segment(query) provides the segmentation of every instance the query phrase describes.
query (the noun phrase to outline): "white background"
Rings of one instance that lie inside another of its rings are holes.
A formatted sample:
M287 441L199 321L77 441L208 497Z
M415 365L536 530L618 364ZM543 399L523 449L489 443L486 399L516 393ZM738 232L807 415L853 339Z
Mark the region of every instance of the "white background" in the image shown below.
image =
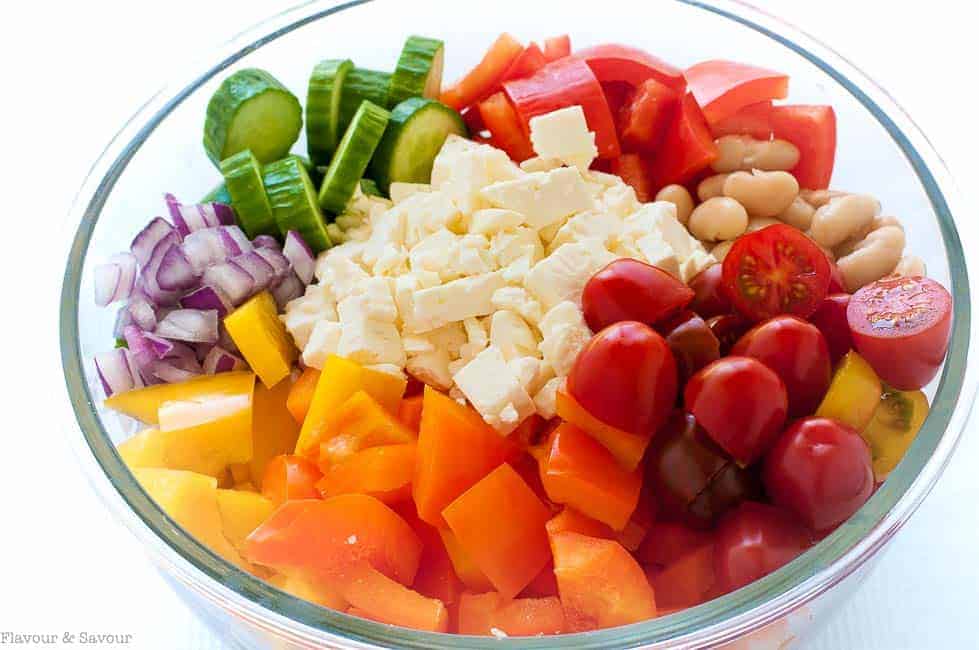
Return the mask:
M5 195L0 214L5 223L0 269L6 299L0 317L0 399L3 419L0 442L0 631L132 633L135 648L221 648L221 642L195 621L148 565L133 538L106 513L76 468L65 439L75 431L56 357L56 312L64 246L73 224L64 223L69 204L91 162L123 121L156 89L174 62L202 52L290 3L265 0L168 0L164 2L97 0L92 2L4 3L0 15L3 80L0 106ZM759 4L799 25L840 51L888 89L928 134L968 195L964 227L976 227L977 145L977 36L973 3L944 0L917 3L841 0L763 2ZM976 615L979 611L979 443L974 430L967 435L937 488L894 542L865 586L810 648L887 650L979 647Z

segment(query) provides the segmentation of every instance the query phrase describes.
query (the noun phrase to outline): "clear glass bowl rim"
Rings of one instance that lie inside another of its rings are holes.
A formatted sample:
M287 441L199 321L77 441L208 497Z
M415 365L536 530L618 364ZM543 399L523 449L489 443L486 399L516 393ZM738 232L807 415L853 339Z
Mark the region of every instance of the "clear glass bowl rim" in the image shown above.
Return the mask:
M677 645L685 647L711 646L738 638L788 614L835 586L879 551L919 506L947 464L972 410L979 374L966 363L974 344L973 303L963 248L953 215L962 202L946 167L920 130L888 94L846 60L810 36L759 9L737 0L674 0L727 18L762 34L801 55L845 88L877 119L903 151L925 189L938 220L949 263L955 314L949 354L929 417L900 467L855 516L809 551L780 570L736 592L672 616L608 630L546 638L509 639L507 648L584 648ZM63 369L70 400L83 435L70 431L70 441L94 488L123 522L153 553L154 559L183 584L252 625L304 646L323 644L357 647L397 646L422 648L501 647L498 639L424 633L371 622L313 605L280 591L224 561L183 531L148 497L123 464L100 421L86 377L86 362L80 355L77 309L84 257L99 214L114 185L144 141L177 105L207 81L252 51L311 22L372 0L338 3L331 0L314 0L275 15L238 35L201 63L195 64L152 97L121 129L92 167L72 206L69 223L80 224L70 246L61 297L60 342Z

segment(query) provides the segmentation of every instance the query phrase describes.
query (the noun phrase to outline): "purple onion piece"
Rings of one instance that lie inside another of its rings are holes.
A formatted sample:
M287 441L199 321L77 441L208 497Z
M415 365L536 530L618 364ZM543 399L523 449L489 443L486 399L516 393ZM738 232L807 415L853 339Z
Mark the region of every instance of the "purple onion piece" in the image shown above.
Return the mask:
M223 323L219 327L219 332L218 345L223 348L233 353L240 353L240 350L228 332Z
M168 339L191 342L214 343L218 340L218 316L216 310L175 309L171 311L158 323L154 333L158 336Z
M291 230L287 232L282 250L284 256L288 259L297 275L304 285L308 285L312 280L314 276L315 264L315 257L312 251L300 234L297 231Z
M180 204L172 194L166 194L165 198L168 210L178 231L181 235L186 236L192 232L204 229L234 224L234 213L230 206L216 202L187 205Z
M266 288L272 284L275 279L275 268L267 261L258 252L253 250L233 258L230 263L235 265L248 274L252 279L254 283L252 292L256 293Z
M157 276L164 259L171 248L179 246L179 239L175 230L172 233L159 241L148 262L140 269L139 285L150 299L158 305L167 305L174 304L179 296L177 291L165 289L158 284Z
M221 240L229 257L233 257L253 250L253 245L245 233L238 226L223 226L219 228Z
M181 238L177 230L169 223L161 217L155 217L143 230L139 232L133 240L130 247L132 253L140 266L145 266L153 255L162 241L169 240L179 242Z
M148 371L155 377L165 383L178 383L192 379L200 375L200 372L193 371L178 367L166 360L154 362Z
M157 306L140 288L131 296L126 308L133 323L140 328L144 330L153 330L156 326L158 320L157 313Z
M234 306L240 304L250 296L254 287L254 281L250 275L235 265L228 263L222 263L210 267L204 272L202 280L204 285L209 285L218 289L226 295Z
M153 362L164 358L172 352L175 344L154 334L146 332L133 325L124 328L123 334L135 365L140 369L146 368Z
M213 202L207 205L210 205L217 219L219 225L234 225L236 220L234 211L232 207L226 204L218 202Z
M95 356L94 361L97 373L104 390L106 397L119 393L142 387L143 382L131 362L129 351L124 348L117 348Z
M135 256L130 253L122 253L112 256L108 262L95 268L94 273L95 301L98 306L104 306L129 297L134 287L137 265Z
M164 254L156 273L156 283L163 291L181 291L193 286L199 275L180 246L172 245Z
M215 310L221 319L234 308L231 301L224 292L209 285L204 285L183 296L179 302L180 306L184 308L202 310Z
M211 228L193 232L187 236L182 244L183 251L198 276L210 265L226 261L229 257L219 228Z
M258 248L253 251L271 265L274 270L274 277L273 284L286 277L292 269L289 260L284 256L282 252L276 249L264 248Z
M118 309L115 323L113 329L113 338L120 339L124 338L124 331L126 327L134 324L132 316L128 308L128 304Z
M201 373L201 368L194 345L198 344L174 342L172 350L163 359L178 367L186 370Z
M295 273L291 273L272 289L272 294L280 311L284 310L285 307L288 302L303 295L305 288L299 277Z
M210 351L202 364L204 372L211 375L223 372L228 372L236 370L245 370L247 366L244 361L239 357L218 346L214 346Z
M256 237L251 241L255 249L266 248L276 250L280 250L281 246L276 238L270 235L263 234Z

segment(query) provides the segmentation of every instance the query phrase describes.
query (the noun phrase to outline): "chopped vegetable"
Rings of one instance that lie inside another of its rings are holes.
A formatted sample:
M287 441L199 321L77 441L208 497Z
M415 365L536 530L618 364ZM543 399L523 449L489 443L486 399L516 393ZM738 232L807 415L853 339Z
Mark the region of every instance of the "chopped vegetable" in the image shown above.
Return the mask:
M253 454L249 464L249 474L256 488L260 490L264 487L263 480L269 463L278 456L292 453L299 434L299 427L293 420L287 409L286 399L291 396L289 382L281 382L269 390L259 382L255 387L253 398Z
M389 86L386 106L392 107L411 97L437 98L441 90L442 74L444 54L444 43L440 40L413 35L408 37L403 47Z
M307 367L292 385L289 391L286 407L297 424L302 425L310 406L321 373L317 368Z
M245 150L221 161L220 165L238 220L249 237L255 238L261 235L277 235L278 230L271 205L263 183L261 164L250 150ZM174 220L179 230L180 224L174 214ZM211 227L221 224L206 224L202 227Z
M875 482L882 483L901 460L915 438L929 412L929 407L926 396L920 391L899 391L885 386L884 391L869 423L860 434L870 448L872 456Z
M534 154L529 137L525 131L513 107L504 92L500 91L479 103L476 110L481 117L482 122L491 135L491 140L493 145L505 151L509 157L518 162L531 158Z
M390 114L378 105L365 100L353 116L342 138L337 146L337 150L328 167L319 191L319 205L325 210L334 214L341 214L358 186L360 180L381 140L389 120Z
M557 597L504 599L497 591L480 594L463 594L459 604L458 617L458 634L465 634L491 636L501 634L511 637L559 634L564 630L564 612L560 601Z
M836 141L836 116L832 106L787 105L773 107L771 113L772 133L775 138L789 141L800 150L800 158L798 164L791 171L803 189L822 189L827 188L831 179L835 161Z
M523 47L509 34L504 33L499 36L489 49L480 63L461 79L441 93L439 101L454 109L461 110L482 100L494 91L511 65L523 51Z
M815 415L834 419L850 426L857 431L862 431L870 421L879 402L882 391L881 381L870 365L856 351L849 351L837 365L825 396L816 410Z
M731 61L721 60L710 60L690 67L684 73L690 91L702 109L707 123L714 125L734 115L747 106L761 102L785 98L788 93L788 76L771 70Z
M306 116L307 151L312 162L317 165L327 165L332 156L341 135L339 128L340 116L340 104L345 78L353 67L353 61L346 60L324 60L316 64L310 76L307 93Z
M128 298L133 290L136 276L137 264L135 256L130 253L120 253L111 257L107 263L96 267L94 274L95 298L97 306L106 306L112 303Z
M312 282L314 276L315 258L312 251L300 234L294 230L290 230L286 233L285 242L282 248L282 252L291 265L294 270L304 284L308 284Z
M639 151L649 153L655 153L670 123L679 107L680 97L674 90L653 78L649 78L637 87L631 97L631 101L625 103L617 114L619 134L624 151Z
M278 317L278 310L271 295L264 292L255 296L224 319L224 325L237 347L266 387L271 387L290 375L291 365L297 354L295 346Z
M549 62L571 55L571 43L569 35L565 34L557 36L544 39L544 46L543 51L545 59Z
M304 458L297 456L284 454L272 458L265 467L261 480L262 494L277 507L289 501L320 498L320 494L316 486L318 481L322 478L322 474L315 464Z
M670 184L684 184L710 165L717 158L718 152L702 112L692 94L687 93L681 101L680 109L666 127L665 131L649 171L654 188L661 188Z
M637 87L648 79L653 78L679 93L685 92L686 84L683 71L640 49L618 44L603 44L580 50L574 56L585 61L594 72L601 83L620 81L625 82L633 87Z
M415 467L415 443L375 446L358 451L328 468L316 486L324 498L344 494L365 494L374 497L387 504L394 504L411 498L411 482Z

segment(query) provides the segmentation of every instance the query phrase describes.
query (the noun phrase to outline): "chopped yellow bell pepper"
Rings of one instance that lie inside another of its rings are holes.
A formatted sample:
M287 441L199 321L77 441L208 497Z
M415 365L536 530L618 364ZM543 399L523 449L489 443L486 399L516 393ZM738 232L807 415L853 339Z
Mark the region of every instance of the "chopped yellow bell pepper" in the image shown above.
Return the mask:
M250 482L250 464L242 463L234 463L227 466L231 475L231 484L237 484ZM253 404L253 421L254 419L254 402Z
M266 467L271 459L280 455L293 453L299 434L299 426L287 410L286 403L292 385L290 381L284 381L269 389L260 383L255 388L253 411L253 454L250 464L250 480L260 491Z
M242 554L247 536L268 518L274 509L273 503L267 498L255 492L221 489L217 489L216 497L221 519L224 537Z
M139 389L115 394L104 401L106 406L149 424L158 424L159 407L165 402L178 401L196 401L201 402L224 396L251 393L254 382L254 374L250 372L226 372L194 378L183 382L155 385Z
M920 391L900 391L886 386L869 423L860 434L870 447L872 455L872 464L876 481L881 483L901 460L915 438L929 412L929 407L926 396Z
M298 353L296 347L278 316L278 310L274 300L270 293L264 291L253 297L223 319L224 325L245 359L261 380L265 386L271 388L290 375L292 364Z
M850 426L859 432L866 427L878 405L882 391L881 382L874 370L859 354L851 350L839 362L834 372L830 386L823 400L817 409L815 415L834 419Z

